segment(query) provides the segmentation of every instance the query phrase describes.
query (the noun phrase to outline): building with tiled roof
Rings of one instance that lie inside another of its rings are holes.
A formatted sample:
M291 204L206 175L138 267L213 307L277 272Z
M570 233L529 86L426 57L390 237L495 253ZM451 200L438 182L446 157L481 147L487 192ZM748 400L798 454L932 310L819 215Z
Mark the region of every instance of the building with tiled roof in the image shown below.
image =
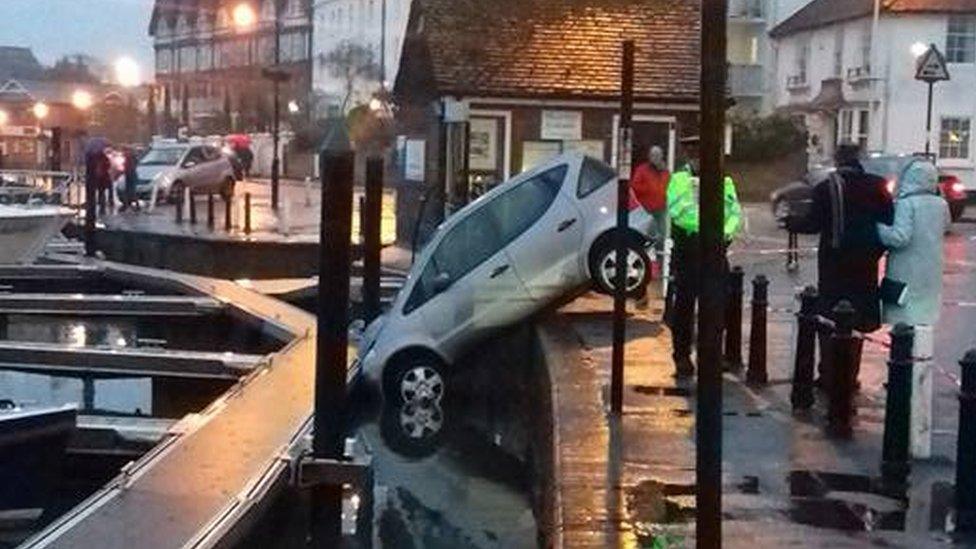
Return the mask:
M643 158L651 144L660 145L671 159L675 158L677 135L696 132L699 94L700 14L699 0L495 0L489 4L476 0L414 0L394 90L405 181L400 210L410 212L420 193L445 197L447 211L460 206L472 195L560 153L577 149L611 164L616 164L622 40L635 40L635 159ZM412 235L413 216L400 216L400 237ZM445 209L428 205L428 213ZM427 225L433 226L439 217L436 213Z
M973 149L972 128L976 120L976 12L976 0L880 0L875 20L875 0L814 0L773 29L771 33L777 58L773 102L779 109L803 117L811 136L809 156L813 162L828 162L838 142L855 140L871 151L906 154L924 151L927 138L942 170L960 178L970 190L976 190L976 153ZM925 134L928 86L915 78L918 58L932 44L944 54L951 80L934 85L932 134Z

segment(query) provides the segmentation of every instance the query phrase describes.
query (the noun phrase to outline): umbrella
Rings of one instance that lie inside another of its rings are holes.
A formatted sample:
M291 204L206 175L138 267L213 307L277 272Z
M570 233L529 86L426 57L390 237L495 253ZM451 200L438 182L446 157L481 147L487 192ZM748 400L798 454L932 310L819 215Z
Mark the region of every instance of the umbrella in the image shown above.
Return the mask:
M103 137L92 137L87 140L84 150L86 155L103 153L111 144L107 138Z
M251 143L251 137L245 134L230 134L225 137L225 142L233 147L250 147Z

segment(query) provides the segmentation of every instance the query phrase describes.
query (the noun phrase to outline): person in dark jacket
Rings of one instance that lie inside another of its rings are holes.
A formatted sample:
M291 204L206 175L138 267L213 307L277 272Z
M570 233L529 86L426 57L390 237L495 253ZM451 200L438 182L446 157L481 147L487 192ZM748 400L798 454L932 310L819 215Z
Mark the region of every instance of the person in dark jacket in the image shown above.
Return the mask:
M878 223L891 224L893 217L893 202L886 188L886 179L865 172L859 161L860 149L856 144L840 144L835 154L836 171L814 187L811 207L805 215L787 218L787 229L802 234L819 234L818 268L819 314L831 318L833 308L842 300L848 300L856 311L854 328L862 332L873 332L881 326L880 302L878 292L879 261L885 250L876 228ZM823 357L828 355L829 333L821 330L820 345L821 354L820 373L822 378L825 373ZM859 369L862 341L858 340L855 363Z

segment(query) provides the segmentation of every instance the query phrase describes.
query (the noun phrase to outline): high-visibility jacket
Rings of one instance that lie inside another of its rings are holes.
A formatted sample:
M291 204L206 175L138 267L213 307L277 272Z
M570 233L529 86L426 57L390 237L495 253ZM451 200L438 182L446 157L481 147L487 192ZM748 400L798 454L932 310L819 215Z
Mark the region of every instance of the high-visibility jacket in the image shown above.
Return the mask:
M667 190L667 203L668 211L672 224L690 234L699 233L699 204L698 177L693 175L689 169L685 168L672 174ZM727 241L732 240L738 233L741 223L741 207L738 200L734 181L727 175L724 179L724 236Z

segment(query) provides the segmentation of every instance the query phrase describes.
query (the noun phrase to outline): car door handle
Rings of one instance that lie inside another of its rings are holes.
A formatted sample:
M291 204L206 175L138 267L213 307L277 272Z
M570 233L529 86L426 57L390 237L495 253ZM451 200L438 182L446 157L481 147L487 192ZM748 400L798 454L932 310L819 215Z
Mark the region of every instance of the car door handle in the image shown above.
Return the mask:
M576 223L577 219L576 218L572 218L563 221L559 224L557 228L557 232L563 232L569 228Z
M497 267L493 270L490 276L492 279L496 278L504 273L509 269L509 265L505 264Z

